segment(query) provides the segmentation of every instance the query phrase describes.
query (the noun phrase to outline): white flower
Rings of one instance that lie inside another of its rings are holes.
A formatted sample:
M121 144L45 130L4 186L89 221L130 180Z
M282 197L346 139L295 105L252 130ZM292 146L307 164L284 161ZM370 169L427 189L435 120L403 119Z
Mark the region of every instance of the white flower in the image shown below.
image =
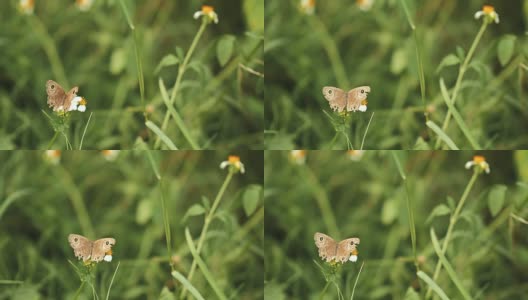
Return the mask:
M349 259L349 261L354 262L356 262L358 258L358 256L356 255L351 255Z
M306 150L291 150L290 153L290 159L295 163L299 165L301 165L305 164L306 160Z
M300 3L301 10L306 14L311 15L315 14L314 13L315 7L315 0L301 0Z
M363 150L349 150L348 149L347 154L350 160L355 161L359 161L361 160L363 156L365 151Z
M473 160L466 162L465 167L466 169L470 169L472 167L479 167L481 171L485 171L488 175L490 172L490 168L488 163L486 162L484 157L482 156L475 156L474 155Z
M367 11L370 10L373 5L374 1L375 0L356 0L356 4L358 5L359 9L363 11Z
M195 18L193 19L197 19L202 16L207 17L208 17L209 21L213 21L216 25L219 22L218 17L214 10L214 8L213 6L203 5L201 10L194 13L193 17Z
M79 10L84 11L88 11L91 7L93 4L94 0L76 0L76 4L79 9Z
M245 169L243 164L240 160L240 157L232 155L230 156L229 156L227 161L223 161L220 165L221 170L222 169L224 169L228 166L233 167L236 172L240 171L241 174L245 173Z
M78 111L85 112L86 110L86 106L87 102L85 98L78 96L72 100L68 111L73 111L77 110Z
M362 101L360 106L359 107L359 111L364 112L368 111L367 110L367 106L368 102L366 99Z
M115 161L117 158L119 154L120 150L102 150L102 154L105 159L109 161Z
M18 6L21 11L25 14L33 14L34 8L34 0L20 0Z
M490 23L493 21L498 24L499 22L499 16L497 12L496 14L494 7L490 5L484 5L481 11L476 12L474 16L476 18L474 19L479 19L480 17L485 16L485 21L489 22Z
M110 262L112 261L112 255L105 255L103 259L105 260L103 261Z

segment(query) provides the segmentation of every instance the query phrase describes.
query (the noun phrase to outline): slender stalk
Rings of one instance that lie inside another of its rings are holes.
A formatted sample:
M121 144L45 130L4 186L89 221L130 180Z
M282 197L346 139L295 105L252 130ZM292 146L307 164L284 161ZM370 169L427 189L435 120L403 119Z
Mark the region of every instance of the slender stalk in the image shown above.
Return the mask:
M462 80L468 68L470 61L473 56L477 46L481 39L488 25L488 22L484 21L473 42L467 55L463 63L459 68L459 72L451 98L450 102L454 105L458 95ZM449 125L449 123L452 115L449 109L442 126L442 130L444 133ZM440 138L437 138L435 148L439 147L441 142Z
M451 236L453 232L454 227L458 221L461 211L468 196L477 178L481 171L475 169L474 173L465 189L461 198L453 214L450 219L450 221L445 238L444 239L443 244L441 250L442 254L445 254L451 240ZM436 265L435 269L432 280L436 281L440 273L442 264L439 259ZM431 298L432 289L429 287L426 294L426 299Z
M81 291L82 291L82 289L85 283L84 280L81 284L74 297L74 300L78 299L79 296Z
M206 235L207 235L208 228L215 215L216 210L220 203L225 191L231 180L233 176L237 171L233 170L232 171L231 167L219 191L216 196L212 206L210 210L204 220L204 225L201 232L198 242L196 250L198 255L199 255L204 244ZM190 283L191 281L197 266L196 260L193 260L187 279ZM181 300L186 296L187 290L184 286L183 288L180 297Z
M187 52L183 62L179 66L178 70L178 74L169 100L169 104L173 105L180 87L183 76L186 70L191 57L195 50L195 49L209 22L206 18L202 18L202 23L196 35L193 40L189 49ZM160 130L164 131L166 130L170 116L169 110L167 110ZM155 149L159 147L161 141L159 137L156 140L154 147Z
M166 241L168 257L169 264L171 268L171 272L175 271L174 266L173 267L171 256L172 258L172 256L171 233L169 221L168 209L167 209L165 201L165 195L163 187L163 179L161 176L159 179L159 185L161 197L161 201L163 214L164 228L166 239Z
M320 294L319 298L318 298L319 300L323 299L325 293L329 286L331 282L330 280L328 281L327 282L324 288Z
M58 131L55 131L55 133L52 138L48 144L47 148L45 149L49 150L54 143L59 133Z

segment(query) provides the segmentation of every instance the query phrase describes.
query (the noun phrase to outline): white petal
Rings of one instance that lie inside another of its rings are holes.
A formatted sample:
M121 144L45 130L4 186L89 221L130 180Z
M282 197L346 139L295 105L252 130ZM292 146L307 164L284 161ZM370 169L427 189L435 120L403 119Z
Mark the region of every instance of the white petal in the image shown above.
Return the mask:
M496 23L498 24L499 22L499 16L496 12L495 14L495 18L494 18Z
M103 259L105 260L103 261L111 262L112 260L112 256L110 255L105 255Z
M476 20L477 19L479 18L485 13L483 11L480 11L476 12L474 16Z
M465 168L467 169L471 168L474 164L474 162L472 161L468 161L467 163L466 161Z
M194 13L193 18L195 19L197 19L204 14L203 13L202 11L198 11Z
M349 259L349 261L354 262L356 262L358 258L359 257L355 255L351 255Z
M240 169L240 171L243 175L245 173L245 169L243 164L240 162L240 167L239 165Z
M220 164L220 168L223 169L224 169L230 164L229 161L224 161Z
M367 106L365 105L360 105L359 110L359 111L364 112L368 111L367 110Z
M80 105L77 110L83 112L87 111L86 110L86 106L84 105Z

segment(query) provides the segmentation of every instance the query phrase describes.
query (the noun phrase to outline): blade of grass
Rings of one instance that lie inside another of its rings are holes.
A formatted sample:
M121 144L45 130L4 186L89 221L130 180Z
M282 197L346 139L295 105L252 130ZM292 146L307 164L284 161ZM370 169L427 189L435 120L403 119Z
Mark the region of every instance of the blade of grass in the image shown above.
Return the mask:
M361 143L360 150L363 150L363 147L366 136L369 129L369 127L373 118L374 114L374 111L371 116L367 125L367 127L363 136L362 142Z
M0 284L6 284L4 285L11 284L20 284L24 283L24 281L10 280L0 280Z
M163 133L159 127L152 122L150 121L146 121L145 124L148 128L152 130L164 143L168 146L170 150L178 150L178 149L170 139Z
M0 218L1 220L2 216L10 204L19 199L31 193L31 189L21 189L23 190L19 190L12 193L4 200L0 206Z
M174 271L170 274L177 280L183 285L184 285L189 292L193 295L195 299L200 300L204 300L203 296L199 293L199 292L183 275L177 271Z
M443 78L441 78L440 81L441 92L444 100L459 127L462 131L474 149L482 149L475 140L473 136L471 134L467 126L458 112L452 103L448 94Z
M88 120L84 129L81 139L79 146L79 150L82 150L82 146L84 138L85 135L89 124L92 116L93 114L93 112L91 112Z
M436 282L431 279L427 274L422 271L418 271L417 274L417 276L423 280L441 299L446 300L450 300L450 299L445 293L436 283Z
M159 85L162 98L167 108L174 119L176 124L179 128L186 139L191 146L193 150L200 150L200 148L191 136L180 115L170 103L170 100L165 86L162 78L159 78Z
M443 251L442 251L439 243L433 228L431 228L430 231L431 238L434 249L450 278L458 289L462 295L466 300L472 299L468 292L466 291L456 273L444 255Z
M362 263L359 271L354 284L351 296L351 298L349 299L353 300L354 295L356 286L357 286L358 281L364 265L364 260Z
M452 150L459 150L459 149L455 143L452 140L437 124L430 120L426 122L426 125L430 128L447 144L451 151Z
M109 298L110 293L113 282L116 274L119 268L120 264L120 263L119 261L112 277L107 293L106 298L106 300L110 299Z
M226 296L223 293L218 286L215 279L210 272L206 265L197 252L188 228L186 226L185 232L186 240L190 251L193 256L194 261L196 261L199 267L207 281L214 291L217 297L222 300L227 300Z

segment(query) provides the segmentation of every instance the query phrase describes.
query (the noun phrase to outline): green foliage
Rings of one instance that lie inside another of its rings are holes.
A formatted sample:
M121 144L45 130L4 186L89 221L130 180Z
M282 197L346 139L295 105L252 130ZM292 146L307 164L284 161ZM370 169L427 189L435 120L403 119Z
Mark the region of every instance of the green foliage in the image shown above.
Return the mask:
M239 195L262 184L262 151L239 151L232 153L221 151L121 151L115 161L107 161L99 151L63 151L59 164L55 165L43 159L44 151L2 151L0 155L0 249L0 299L76 299L92 299L94 294L102 299L140 299L177 299L183 285L191 286L205 299L217 299L218 292L231 299L261 299L263 294L263 212L247 216L245 206ZM204 198L215 198L229 172L218 167L230 154L239 155L246 168L246 174L235 174L223 194L222 201L216 210L218 216L222 215L228 222L223 222L219 216L212 219L200 253L200 266L192 280L185 281L194 258L185 235L186 227L192 236L197 238L205 224L202 216L185 218L186 212L202 205ZM87 266L76 259L67 239L69 233L80 233L91 239L114 236L113 260ZM169 265L164 226L164 208L167 212L171 235L171 262L180 276L173 272ZM257 202L256 211L263 211L263 203ZM164 184L161 190L156 171ZM211 280L216 284L214 289L210 284ZM162 196L165 201L165 209L162 204Z
M500 151L477 153L484 155L491 168L491 174L480 173L468 194L444 255L440 250L453 214L474 174L474 170L468 170L463 167L476 153L467 151L367 151L359 162L351 161L345 151L308 151L305 165L294 164L288 157L289 151L266 151L265 156L265 175L264 198L266 210L265 221L265 271L266 291L278 298L295 299L318 299L323 292L323 299L339 299L337 287L332 283L326 286L331 278L330 266L319 258L313 238L315 232L327 233L337 241L351 237L360 237L358 262L343 264L334 280L345 299L350 299L355 281L364 263L354 294L354 299L425 299L426 290L431 286L433 299L463 299L463 295L472 298L523 298L526 292L522 275L528 266L528 237L524 234L526 227L525 218L528 213L528 184L515 172L521 165L513 160L514 152ZM490 214L488 208L488 196L495 185L503 185L508 189L502 209L495 215ZM413 223L415 228L417 267L414 263L413 243L410 227ZM440 260L438 252L444 258L442 270L433 281L434 268ZM413 213L413 219L408 218L407 202ZM437 234L432 240L431 229Z
M299 149L327 149L335 134L335 125L321 112L328 109L328 104L321 92L323 86L335 86L345 90L364 85L371 86L367 113L355 112L347 122L345 129L351 143L358 150L370 112L375 112L363 149L522 149L528 146L528 107L521 105L526 97L526 83L527 40L523 26L528 20L517 2L505 1L494 3L496 12L500 15L500 24L488 24L475 46L474 51L470 51L484 19L475 20L474 13L482 9L483 1L418 1L414 0L376 1L370 10L363 11L349 1L316 1L314 15L306 14L299 6L299 0L265 2L266 34L265 59L267 66L265 105L266 149L284 150ZM462 72L452 109L444 102L439 81L442 77L451 100L458 77ZM332 149L349 149L348 140L341 135L335 142ZM456 119L444 126L448 111L452 111ZM460 70L468 57L467 66Z

